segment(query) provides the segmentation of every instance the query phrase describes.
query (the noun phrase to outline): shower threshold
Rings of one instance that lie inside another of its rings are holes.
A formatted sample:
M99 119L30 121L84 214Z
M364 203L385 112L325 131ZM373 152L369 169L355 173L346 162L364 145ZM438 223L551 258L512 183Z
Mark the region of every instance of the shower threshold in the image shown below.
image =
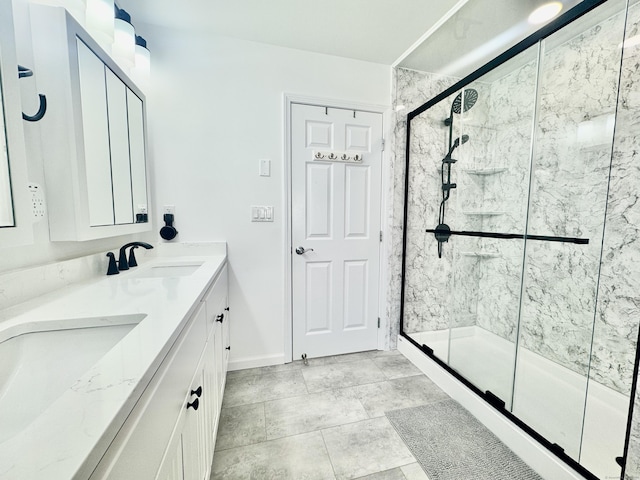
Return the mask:
M619 478L621 469L614 460L623 452L628 401L625 396L593 380L589 382L589 400L584 421L578 421L575 412L576 405L584 406L585 377L524 348L519 349L518 372L528 380L516 386L511 412L511 380L513 376L513 343L477 326L456 328L452 330L450 347L448 330L412 333L410 338L419 345L426 344L442 362L449 360L449 367L473 385L481 385L483 392L487 390L506 402L508 415L501 415L482 398L471 390L409 340L400 336L398 349L445 391L469 410L504 442L545 478L552 480L584 478L514 423L507 418L514 417L551 443L555 442L566 449L566 454L574 459L583 458L582 466L600 478ZM582 433L582 446L569 446L563 438L579 438ZM544 426L535 420L545 418Z

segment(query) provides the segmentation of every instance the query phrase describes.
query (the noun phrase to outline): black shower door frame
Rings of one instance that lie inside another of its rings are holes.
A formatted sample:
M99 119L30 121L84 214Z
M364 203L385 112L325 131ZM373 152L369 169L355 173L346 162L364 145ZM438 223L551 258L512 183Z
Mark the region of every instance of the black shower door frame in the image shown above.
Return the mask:
M596 476L567 454L559 445L552 443L539 433L505 408L504 402L489 391L484 392L434 354L433 350L425 344L420 344L404 331L404 315L406 270L407 232L409 204L409 178L411 134L411 120L440 102L444 100L527 49L533 46L606 2L608 0L584 0L579 4L495 58L417 108L407 114L406 127L404 201L400 304L400 335L472 391L532 437L560 459L589 480L599 480ZM582 244L587 244L590 239L569 237L555 237L523 234L448 230L444 235L479 237L505 239L520 239ZM624 460L628 451L634 400L637 388L638 371L640 360L640 348L637 348L636 355L624 449ZM444 233L437 228L424 230L437 236ZM625 462L623 462L621 479L625 477ZM640 330L638 336L638 345L640 345Z

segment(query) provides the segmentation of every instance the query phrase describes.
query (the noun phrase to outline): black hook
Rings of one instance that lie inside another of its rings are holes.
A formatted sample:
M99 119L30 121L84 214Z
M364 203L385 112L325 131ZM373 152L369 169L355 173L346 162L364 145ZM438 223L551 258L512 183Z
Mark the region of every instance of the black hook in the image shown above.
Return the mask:
M36 114L31 116L24 113L22 113L22 118L26 121L35 122L41 120L44 116L46 112L47 106L47 101L45 95L39 93L39 108ZM31 69L18 65L18 74L19 78L24 78L33 76L33 72Z
M41 120L44 116L46 112L47 106L47 101L45 95L39 93L39 98L40 104L39 109L35 115L31 116L26 115L23 111L22 116L23 120L27 121L34 122Z

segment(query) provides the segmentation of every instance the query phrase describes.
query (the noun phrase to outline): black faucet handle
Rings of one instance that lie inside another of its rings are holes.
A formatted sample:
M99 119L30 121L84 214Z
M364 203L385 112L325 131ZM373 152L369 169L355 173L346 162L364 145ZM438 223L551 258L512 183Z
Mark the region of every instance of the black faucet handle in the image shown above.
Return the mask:
M120 251L118 263L118 269L121 271L127 270L130 268L129 267L126 254L126 248L124 247L120 249Z
M137 245L133 245L130 249L130 251L128 261L128 266L131 267L137 267L138 265L134 254L134 250L139 247Z
M107 275L110 275L119 274L119 270L116 261L114 253L110 252L109 252L105 255L110 258L109 259L109 263L108 268Z

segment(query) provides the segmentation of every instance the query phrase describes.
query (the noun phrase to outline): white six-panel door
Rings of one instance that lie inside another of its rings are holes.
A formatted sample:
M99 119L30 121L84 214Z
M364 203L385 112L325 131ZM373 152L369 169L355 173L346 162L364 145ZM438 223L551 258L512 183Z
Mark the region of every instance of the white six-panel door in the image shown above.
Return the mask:
M380 230L380 212L383 123L382 114L298 104L291 104L292 246L293 360L305 354L310 358L375 349L377 345ZM305 253L295 253L298 247L305 249ZM331 152L338 158L331 159Z

